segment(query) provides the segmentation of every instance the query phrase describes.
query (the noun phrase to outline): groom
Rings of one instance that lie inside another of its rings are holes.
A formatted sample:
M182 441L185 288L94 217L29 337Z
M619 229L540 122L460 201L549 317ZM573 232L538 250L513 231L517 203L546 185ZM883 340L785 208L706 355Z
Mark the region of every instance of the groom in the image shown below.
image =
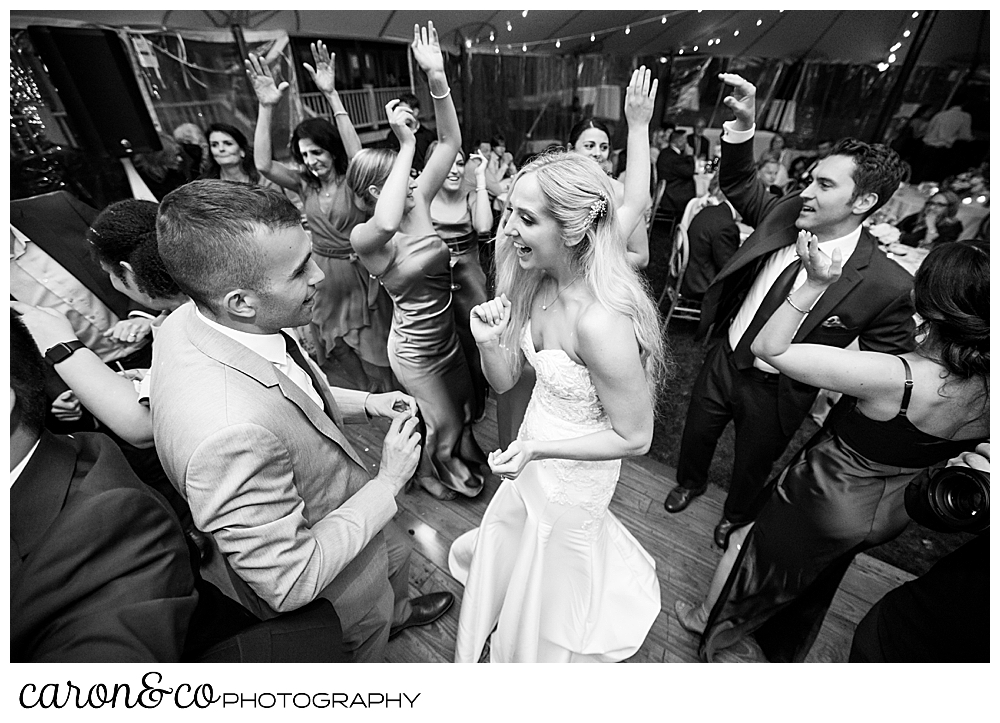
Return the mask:
M888 201L904 176L904 166L895 152L885 146L846 139L836 144L829 156L816 164L810 185L798 194L775 198L757 177L753 156L755 86L736 74L720 74L720 78L735 89L724 101L737 116L723 125L720 184L728 200L755 230L714 279L703 299L699 338L710 333L712 341L694 386L682 437L676 485L665 500L666 511L677 514L706 490L708 471L718 439L731 419L735 422L735 453L731 481L723 516L714 531L714 542L723 549L733 528L755 519L772 465L779 458L813 403L819 390L786 377L750 353L750 343L785 296L804 282L805 272L796 267L795 241L799 228L814 234L827 254L837 247L845 260L842 277L826 291L802 323L793 341L845 347L857 338L861 349L899 355L914 348L912 277L882 253L861 222Z

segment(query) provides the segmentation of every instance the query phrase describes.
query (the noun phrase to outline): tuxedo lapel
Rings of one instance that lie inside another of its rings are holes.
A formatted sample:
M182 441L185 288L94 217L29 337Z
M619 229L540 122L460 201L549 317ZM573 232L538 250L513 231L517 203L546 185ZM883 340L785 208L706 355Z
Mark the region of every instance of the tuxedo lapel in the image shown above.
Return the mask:
M316 429L340 446L357 464L364 468L363 463L334 420L301 389L285 375L278 371L270 362L241 344L201 322L193 313L193 304L191 310L179 309L175 314L183 312L188 314L185 325L192 344L202 352L219 363L234 369L252 378L264 387L271 388L277 386L286 399L297 406ZM320 385L331 410L339 417L339 411L326 385Z
M63 507L74 473L77 455L72 445L44 430L34 454L10 490L11 522L11 559L19 562L31 552L58 516Z
M797 231L795 225L796 215L782 213L777 208L763 220L760 226L734 254L726 265L719 273L713 283L721 283L727 278L745 267L783 247L795 242ZM788 223L781 224L775 223L769 223L770 218L789 217ZM792 197L787 203L799 198Z
M875 241L866 230L862 230L861 236L855 250L844 266L841 277L825 291L798 330L793 341L800 342L831 314L848 295L863 280L863 270L869 265L872 253L875 247Z

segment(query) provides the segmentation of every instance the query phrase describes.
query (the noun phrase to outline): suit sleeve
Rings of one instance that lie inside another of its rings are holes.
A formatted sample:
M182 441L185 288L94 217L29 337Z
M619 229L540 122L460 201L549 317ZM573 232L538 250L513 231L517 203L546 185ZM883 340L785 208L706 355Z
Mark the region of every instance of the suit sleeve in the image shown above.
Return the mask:
M115 489L68 506L47 533L45 544L33 552L11 604L28 618L23 628L34 631L30 640L16 650L12 640L12 658L43 662L178 662L197 600L189 553L179 525L162 503L143 489Z
M313 524L308 524L306 507L296 485L290 453L273 433L257 424L232 425L206 438L191 456L185 478L185 490L198 528L212 534L231 566L259 597L278 612L293 610L312 601L325 588L392 518L397 509L391 489L376 479L367 484L335 510Z
M738 249L740 241L739 230L734 221L731 220L730 223L720 225L717 233L713 235L711 249L715 269L722 269L728 261Z
M331 387L331 393L343 417L344 423L365 423L371 420L365 410L365 401L370 395L364 391L335 387Z
M722 150L719 174L720 187L725 195L743 219L744 223L756 228L777 202L779 198L770 192L764 183L758 178L753 157L753 138L741 143L722 142Z
M915 337L914 308L909 289L894 299L858 336L860 350L880 352L894 355L911 351L916 347Z

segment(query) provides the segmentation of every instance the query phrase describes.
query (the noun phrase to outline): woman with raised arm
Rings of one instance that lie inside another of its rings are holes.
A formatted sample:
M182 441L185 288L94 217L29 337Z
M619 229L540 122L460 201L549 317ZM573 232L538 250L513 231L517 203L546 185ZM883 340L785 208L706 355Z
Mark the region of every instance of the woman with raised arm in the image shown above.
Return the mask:
M305 120L294 129L290 142L291 155L303 170L294 171L272 160L271 127L273 110L288 86L287 82L276 84L269 68L262 58L252 54L245 63L260 104L254 138L254 157L257 168L262 175L283 188L299 193L311 235L313 252L326 277L318 288L311 326L320 365L328 374L336 362L352 387L374 391L387 391L395 387L385 350L391 315L391 301L370 275L351 247L350 234L353 228L364 220L345 181L348 164L362 146L335 87L333 57L321 40L311 46L315 67L303 64L333 110L336 127L320 117Z
M411 112L392 100L386 107L391 129L400 142L399 153L388 149L364 149L352 159L346 178L365 220L351 231L351 243L367 268L380 280L395 304L388 344L390 365L400 383L417 401L419 412L426 427L423 459L417 471L417 482L438 499L452 499L457 494L473 497L482 490L484 476L479 468L487 462L472 433L472 382L457 334L452 304L450 257L448 248L435 231L429 207L453 165L461 144L459 125L444 68L444 63L433 22L425 28L414 27L413 56L427 77L437 122L438 144L426 160L423 172L414 180L410 175L415 147Z
M517 440L490 455L491 469L504 478L478 527L455 540L449 555L450 571L464 586L455 662L477 662L489 636L492 662L616 662L637 652L661 608L654 561L607 508L616 488L622 457L645 454L651 442L657 385L664 366L659 316L644 282L626 258L626 230L642 213L642 203L615 208L612 182L597 164L575 153L557 153L536 159L515 176L496 241L499 297L474 308L470 325L481 350L485 374L496 391L508 390L517 380L526 360L536 371L537 381ZM625 110L631 128L629 152L638 171L633 181L645 187L649 172L647 131L657 84L644 67L634 72L626 94Z
M839 251L831 258L819 249L816 237L802 230L796 250L807 272L807 280L772 316L752 344L753 353L796 381L845 394L822 429L808 442L771 486L769 499L755 523L733 531L705 600L697 607L680 600L674 606L683 627L701 636L700 655L711 662L719 652L740 642L744 652L776 662L802 662L813 643L842 578L857 553L897 537L909 522L904 506L905 487L918 472L974 448L989 438L989 245L978 242L955 242L932 250L916 273L914 295L916 313L922 320L916 350L899 356L791 342L803 317L842 272Z
M475 191L471 192L462 186L466 168L466 157L460 149L440 191L431 200L430 210L432 221L440 237L448 246L451 258L453 305L457 331L472 379L474 392L473 419L478 420L485 412L487 383L481 369L479 353L470 329L469 320L472 308L487 300L487 279L480 263L480 235L489 235L493 221L486 179L487 161L480 153L473 153L471 159L474 164ZM431 145L432 151L437 142Z

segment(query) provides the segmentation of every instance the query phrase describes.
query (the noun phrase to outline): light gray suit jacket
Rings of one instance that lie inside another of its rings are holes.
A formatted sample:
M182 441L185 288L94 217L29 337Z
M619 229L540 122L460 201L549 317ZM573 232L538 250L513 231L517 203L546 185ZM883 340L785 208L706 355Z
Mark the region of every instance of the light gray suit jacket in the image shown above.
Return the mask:
M157 451L168 476L189 503L198 528L211 534L232 570L250 589L233 580L239 600L263 617L298 608L319 596L329 598L341 616L346 634L352 621L368 613L380 596L390 595L385 544L381 531L398 509L390 486L373 480L338 426L344 421L366 421L364 392L324 387L325 402L333 412L332 420L297 385L265 359L197 318L193 303L173 312L164 322L154 344L151 405Z

